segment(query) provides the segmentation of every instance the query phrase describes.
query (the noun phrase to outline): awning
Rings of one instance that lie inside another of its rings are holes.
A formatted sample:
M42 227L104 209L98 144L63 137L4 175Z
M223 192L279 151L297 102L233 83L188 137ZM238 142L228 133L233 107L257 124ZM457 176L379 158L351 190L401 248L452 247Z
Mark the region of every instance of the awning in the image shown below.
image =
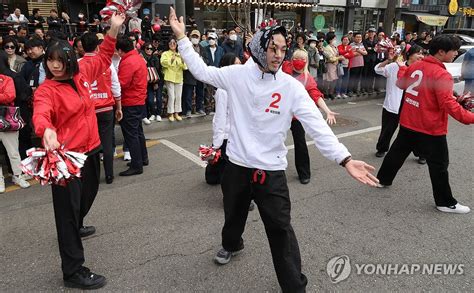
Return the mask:
M446 23L449 17L447 16L436 15L427 13L417 12L402 12L402 14L410 15L414 15L418 21L419 21L431 26L444 26Z
M318 3L316 0L286 0L280 1L270 0L265 3L265 1L260 1L260 5L265 5L279 7L297 8L302 7L306 8L314 6ZM198 3L204 3L204 5L224 6L228 6L246 4L256 5L259 4L259 0L198 0Z

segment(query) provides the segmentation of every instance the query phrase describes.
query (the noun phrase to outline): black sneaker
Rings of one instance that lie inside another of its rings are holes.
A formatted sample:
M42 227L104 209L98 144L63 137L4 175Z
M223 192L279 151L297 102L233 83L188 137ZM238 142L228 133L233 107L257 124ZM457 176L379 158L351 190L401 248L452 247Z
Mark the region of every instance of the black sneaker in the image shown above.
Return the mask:
M64 280L64 286L70 288L76 288L88 290L89 289L97 289L102 287L106 285L106 277L93 273L87 267L82 267L71 276L65 279Z
M95 233L96 232L96 228L93 226L83 226L79 229L79 233L81 238L89 236Z
M223 248L222 248L219 250L214 258L214 262L219 265L224 265L230 262L232 256L235 256L242 252L244 248L244 245L242 244L237 251L232 252L228 251Z
M423 165L427 163L426 159L421 157L419 157L418 160L417 160L419 164Z
M378 151L377 151L375 155L375 156L380 158L385 156L386 152Z

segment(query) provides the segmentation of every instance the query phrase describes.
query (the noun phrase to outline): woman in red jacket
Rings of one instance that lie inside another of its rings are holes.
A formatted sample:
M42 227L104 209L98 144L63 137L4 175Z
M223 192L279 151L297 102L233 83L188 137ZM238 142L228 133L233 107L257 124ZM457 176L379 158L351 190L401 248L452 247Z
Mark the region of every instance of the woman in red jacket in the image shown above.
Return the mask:
M90 97L91 84L104 72L109 68L115 47L116 37L125 18L123 15L112 15L111 20L111 27L94 60L79 66L73 49L67 41L52 41L49 45L44 58L47 80L35 91L33 120L36 134L43 139L43 145L48 150L54 150L63 145L66 149L87 154L88 157L81 171L82 178L76 178L68 182L66 186L52 185L53 204L65 287L88 289L100 288L106 284L105 277L91 272L88 268L84 267L84 253L82 244L80 231L84 217L88 212L97 193L98 189L100 173L100 163L99 152L101 148L94 105ZM93 233L95 229L86 232Z
M345 57L340 63L342 64L343 72L344 74L337 79L336 90L336 98L344 98L342 99L348 98L347 94L349 79L349 65L350 59L354 58L354 53L351 46L349 45L350 41L347 35L341 38L342 43L337 47L338 49L339 55Z
M304 85L308 93L319 108L323 109L327 116L326 120L330 125L336 123L335 115L339 114L333 112L329 109L324 101L322 93L318 90L316 82L309 72L308 67L308 55L306 51L298 49L293 52L293 54L290 61L285 61L281 67L284 72L293 76ZM305 137L305 132L301 123L295 117L292 121L291 128L295 149L295 163L300 182L303 184L309 184L311 175L309 155Z

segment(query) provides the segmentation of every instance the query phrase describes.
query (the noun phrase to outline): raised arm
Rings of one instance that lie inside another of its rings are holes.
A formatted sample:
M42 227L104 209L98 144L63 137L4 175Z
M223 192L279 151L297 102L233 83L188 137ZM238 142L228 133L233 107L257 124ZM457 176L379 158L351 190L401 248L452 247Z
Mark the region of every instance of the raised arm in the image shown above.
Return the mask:
M197 52L192 48L192 44L185 34L185 26L182 15L178 20L174 8L170 7L169 23L178 40L178 49L184 61L192 75L202 82L218 88L227 89L231 82L227 80L225 72L228 72L228 68L218 69L218 68L206 65Z
M91 60L93 61L83 65L80 69L81 73L85 75L88 79L92 80L96 80L100 75L108 69L111 63L111 59L114 53L115 49L116 38L118 34L120 28L126 17L122 14L113 14L110 20L111 26L104 41L100 46L99 53Z
M317 110L315 105L311 100L303 87L299 89L295 89L295 95L300 96L294 100L293 110L295 115L303 125L305 130L311 137L314 141L316 146L323 156L345 167L347 172L356 180L364 184L372 186L376 186L378 182L377 178L371 173L376 169L362 161L352 160L351 155L345 146L339 142L337 138L322 117L321 113Z

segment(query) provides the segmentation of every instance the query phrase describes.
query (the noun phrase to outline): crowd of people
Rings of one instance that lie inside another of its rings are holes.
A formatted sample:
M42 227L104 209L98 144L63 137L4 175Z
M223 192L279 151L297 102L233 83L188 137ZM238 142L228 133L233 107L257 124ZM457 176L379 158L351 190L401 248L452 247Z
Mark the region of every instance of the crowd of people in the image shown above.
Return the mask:
M101 158L104 165L106 184L114 182L115 122L120 124L124 139L124 159L129 160L128 169L118 175L125 176L142 174L149 162L143 126L166 118L171 124L196 115L206 115L215 111L213 148L224 150L225 166L221 166L219 178L224 196L225 223L222 232L222 247L213 259L219 264L227 264L232 256L244 249L242 236L248 211L255 201L265 226L279 283L284 292L304 292L308 280L302 272L298 243L290 221L290 200L285 171L287 166L285 141L287 129L291 129L295 143L297 173L302 184L307 184L311 176L305 133L310 135L324 156L345 168L351 177L364 184L380 187L389 187L406 157L412 151L428 163L437 207L442 212L467 213L470 209L458 203L451 194L447 172L448 160L446 138L447 113L465 124L474 124L474 117L452 99L452 81L440 62L452 62L460 45L455 37L434 37L424 32L420 37L406 32L403 40L396 32L387 38L384 32L370 27L367 32L349 32L338 41L335 33L289 32L281 26L263 26L253 33L243 34L239 26L225 30L209 29L201 33L194 24L189 31L171 8L169 36L163 33L168 20L146 15L125 20L125 15L114 14L108 22L97 19L94 30L81 13L75 34L63 26L67 13L59 21L57 11L52 9L48 18L49 30L45 34L41 25L45 22L38 9L27 20L17 8L8 21L13 25L9 33L1 39L0 64L0 105L18 107L26 126L15 132L0 132L0 138L7 151L13 175L12 182L23 188L29 187L28 179L17 166L30 147L43 145L48 151L62 147L88 155L81 178L74 178L64 186L52 185L53 202L65 286L89 289L102 287L107 280L83 266L84 256L81 238L95 233L94 226L84 226L84 220L98 192ZM382 117L382 131L376 147L378 158L387 155L377 178L372 173L375 168L361 161L354 160L345 146L340 143L328 125L336 122L336 114L324 101L370 94L387 90ZM426 75L443 81L435 90L424 84L415 92L412 80L424 66L430 68ZM446 109L431 101L425 109L418 101L418 92L426 98L434 96ZM391 149L388 144L400 122L401 129ZM28 36L26 22L35 25L34 33ZM419 118L426 114L434 125L426 124ZM0 192L6 190L2 176ZM404 103L403 90L410 95ZM407 109L399 114L402 104ZM323 118L318 107L325 113Z

